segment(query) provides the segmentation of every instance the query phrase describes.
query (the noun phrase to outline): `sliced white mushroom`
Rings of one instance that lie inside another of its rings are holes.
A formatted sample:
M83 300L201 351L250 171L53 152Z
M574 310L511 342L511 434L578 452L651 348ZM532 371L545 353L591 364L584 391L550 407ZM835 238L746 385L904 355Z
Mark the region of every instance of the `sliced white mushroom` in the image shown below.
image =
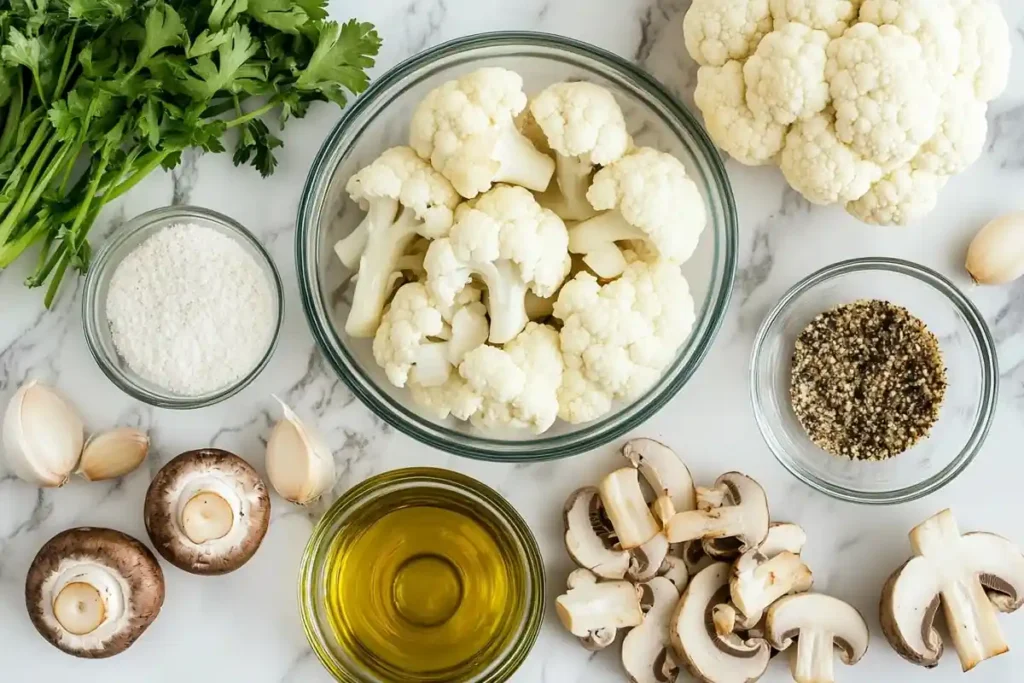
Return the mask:
M102 658L116 655L131 646L156 618L164 601L164 577L157 560L149 550L136 540L120 532L108 529L82 527L62 532L46 543L37 554L27 574L25 594L30 617L35 627L46 640L66 653L83 658Z
M609 547L606 534L600 534L595 523L599 520L602 508L601 500L597 487L585 487L573 492L568 499L563 510L566 549L576 564L591 571L599 577L607 579L622 579L630 566L631 558L629 553L620 549Z
M744 617L742 627L751 628L760 621L765 610L773 603L785 595L809 591L813 582L812 572L798 555L788 551L784 551L770 558L756 549L744 553L734 564L730 580L730 593L732 602Z
M595 576L592 582L582 574L582 570L576 570L570 577L568 592L556 598L556 611L563 626L591 649L603 649L613 642L618 629L636 626L642 622L643 614L640 603L640 596L636 587L629 582L616 580L599 582Z
M778 650L787 650L796 638L797 648L790 662L794 680L798 683L834 683L834 650L838 648L840 657L845 664L853 665L860 661L868 649L870 634L867 623L857 610L844 601L822 594L805 593L782 598L767 611L766 635L771 645Z
M717 633L713 616L715 607L728 602L730 566L725 563L715 563L694 576L678 605L671 624L671 639L676 653L690 673L704 683L745 683L756 680L765 673L770 657L770 648L764 640L744 641L734 634L724 637Z
M696 495L692 477L687 467L674 451L660 442L645 437L628 441L623 446L622 453L641 474L653 490L656 499L666 498L676 513L696 509Z
M680 596L678 588L666 577L656 577L639 586L641 593L641 605L645 615L642 623L628 633L623 642L622 661L631 683L664 683L676 680L680 667L671 648L669 633L670 623Z
M658 575L663 577L672 582L680 593L685 589L689 581L689 573L686 565L683 559L669 554L665 559Z
M806 532L797 524L786 522L771 522L767 536L758 548L759 552L766 557L771 558L783 552L790 552L798 555L801 554L807 540Z
M223 574L239 568L255 554L267 530L270 516L270 503L267 486L252 467L238 456L219 449L205 449L183 453L173 459L158 472L147 492L144 510L146 528L155 547L166 560L187 572L198 574Z
M715 557L724 556L734 557L760 545L767 537L769 526L769 514L767 500L763 490L757 482L738 472L730 472L719 477L713 489L698 489L698 510L679 512L670 520L666 528L666 534L670 542L677 543L701 539L705 552Z
M968 671L985 659L1005 653L1008 647L997 620L997 611L1012 612L1019 608L1024 600L1024 555L1018 547L1000 536L986 533L961 534L951 511L944 510L910 531L911 545L915 555L889 578L883 591L880 614L883 630L891 646L908 661L926 667L936 666L943 652L942 639L934 624L941 603L944 611L946 623L964 671Z
M661 533L661 527L650 511L639 484L638 471L633 468L623 468L611 473L602 480L599 489L602 502L616 534L620 547L625 550L629 550L640 547Z
M692 577L707 567L715 563L716 560L707 555L704 551L702 543L698 539L681 543L677 546L680 548L679 554L682 558L689 574Z

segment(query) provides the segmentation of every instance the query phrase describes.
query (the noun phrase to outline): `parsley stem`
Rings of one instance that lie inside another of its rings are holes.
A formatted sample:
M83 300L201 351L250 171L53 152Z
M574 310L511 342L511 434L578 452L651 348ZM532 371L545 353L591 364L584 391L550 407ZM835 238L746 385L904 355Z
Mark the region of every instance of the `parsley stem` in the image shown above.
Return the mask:
M142 159L147 159L133 174L128 180L122 182L103 194L102 201L107 203L115 199L131 189L147 175L161 164L165 158L171 154L171 151L152 152Z
M44 300L44 305L47 309L51 308L52 304L60 285L70 260L70 253L65 250L60 260L57 270L47 290Z
M61 68L54 91L54 99L60 98L63 94L63 92L68 80L72 52L75 46L75 40L78 28L78 24L74 23L68 41Z
M259 117L274 109L278 103L276 98L272 98L270 102L252 111L237 118L231 120L226 123L227 128L231 128L245 123L251 120Z
M17 130L20 122L24 96L23 89L23 82L20 77L15 80L15 87L8 105L7 116L5 120L3 132L0 136L0 157L6 155L16 139Z
M0 244L6 242L10 236L27 205L30 210L29 200L34 195L37 200L42 191L36 192L36 183L43 167L49 159L55 145L59 140L55 137L51 137L33 166L26 181L22 186L17 200L0 225Z

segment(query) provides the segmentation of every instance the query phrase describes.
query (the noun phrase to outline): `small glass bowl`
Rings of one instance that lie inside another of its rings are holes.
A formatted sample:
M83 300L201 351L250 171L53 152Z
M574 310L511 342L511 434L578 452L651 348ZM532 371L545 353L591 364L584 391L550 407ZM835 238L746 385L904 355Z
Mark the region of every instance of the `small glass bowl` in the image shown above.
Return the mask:
M471 678L458 677L459 683L498 683L508 680L524 661L537 640L544 616L545 578L543 561L536 541L527 524L514 508L495 490L467 476L439 468L405 468L376 475L352 488L333 504L317 524L305 549L299 572L299 604L303 627L310 645L323 665L335 679L344 683L374 683L380 678L365 665L344 650L333 628L327 603L328 561L341 534L345 533L349 524L373 503L386 495L402 492L411 500L429 500L428 491L443 491L453 497L461 498L487 518L488 524L498 526L511 541L514 560L523 570L523 614L508 645L497 653ZM399 677L404 683L435 682L443 679L425 674L405 674Z
M129 221L115 232L93 259L85 281L82 314L86 339L90 352L105 375L124 392L140 401L157 407L175 409L193 409L212 405L233 396L254 380L267 365L276 347L282 322L284 304L282 282L270 255L248 230L229 217L207 209L191 206L171 206L146 212ZM209 393L193 396L175 394L138 375L118 354L112 338L106 312L107 295L111 279L121 261L141 243L162 229L179 223L190 223L214 229L236 240L258 263L270 284L274 303L274 327L265 352L253 368L233 383Z
M810 275L790 290L767 316L756 337L751 364L751 389L754 412L763 437L779 462L800 480L819 491L844 501L879 505L909 502L937 491L958 476L975 457L987 435L993 418L998 388L998 367L994 341L979 311L948 279L925 267L898 259L866 258L839 262ZM938 419L929 436L904 453L883 461L854 461L829 454L812 442L795 415L790 400L791 358L796 338L816 315L830 308L863 299L882 299L904 307L913 315L919 317L938 338L947 370L948 386Z
M735 203L721 157L697 119L648 74L620 57L590 45L559 36L529 32L497 32L465 37L431 48L403 62L380 77L346 111L313 162L300 202L296 227L296 266L302 303L313 335L329 363L355 396L385 422L423 444L461 456L493 461L527 462L566 457L597 448L637 427L667 404L692 377L708 353L725 316L736 270L738 225ZM636 144L656 147L678 157L697 186L707 206L708 222L694 255L682 265L696 307L696 321L688 338L656 383L634 402L617 402L609 414L583 425L559 421L544 434L489 432L452 418L438 420L413 402L408 390L393 387L373 358L370 340L349 338L344 327L352 302L345 286L352 274L340 265L332 247L352 231L364 216L344 190L348 178L390 146L408 144L409 121L417 105L434 87L483 67L503 67L520 73L530 94L562 80L585 80L611 89L622 107Z

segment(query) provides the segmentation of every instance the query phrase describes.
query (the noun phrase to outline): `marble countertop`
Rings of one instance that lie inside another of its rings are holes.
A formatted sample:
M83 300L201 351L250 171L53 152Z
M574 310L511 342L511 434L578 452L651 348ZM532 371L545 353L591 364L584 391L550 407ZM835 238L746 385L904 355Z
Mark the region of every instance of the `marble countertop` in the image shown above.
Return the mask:
M836 671L840 681L897 680L912 683L960 680L955 654L949 651L937 671L927 672L899 660L880 636L876 605L884 578L908 556L907 530L941 508L953 507L963 529L986 529L1024 543L1024 459L1024 282L1005 288L972 288L961 267L966 246L977 227L998 214L1024 208L1024 5L1018 0L1001 0L1013 30L1014 56L1010 89L990 109L990 135L985 157L946 187L937 212L920 224L904 230L860 227L838 210L813 208L786 187L777 170L728 165L742 218L740 266L730 313L709 357L688 387L637 432L677 446L702 482L728 469L744 470L765 485L775 517L804 524L811 539L804 556L815 572L816 588L847 600L863 611L875 632L870 651L857 669ZM212 408L188 413L152 409L118 392L101 373L87 351L80 318L81 281L70 281L54 310L43 312L40 292L21 287L27 270L20 265L0 273L0 406L30 377L55 383L81 407L90 430L130 424L150 430L154 448L144 467L118 482L87 484L77 481L59 490L39 490L10 477L0 478L0 680L12 683L76 680L110 683L213 681L260 683L326 683L329 679L306 644L297 614L295 580L301 550L323 506L303 510L275 499L272 523L260 552L242 570L223 578L200 578L166 567L168 600L159 618L136 646L110 661L82 661L57 652L35 633L25 613L23 590L26 570L39 545L64 528L80 525L111 526L146 540L140 512L147 485L159 467L182 450L211 445L236 451L262 469L265 438L277 415L270 394L282 395L302 414L318 421L336 455L341 475L333 496L374 473L415 464L451 468L477 477L506 495L530 523L546 560L551 604L571 566L562 548L560 507L567 494L582 482L594 480L616 463L615 445L567 460L520 466L470 462L419 445L382 424L351 395L317 352L301 311L293 263L293 220L308 164L339 114L325 105L287 130L277 172L270 181L231 166L229 155L190 157L170 175L158 172L105 212L95 230L97 240L143 210L174 203L194 203L226 213L252 228L273 254L286 284L287 312L281 344L268 370L241 394ZM997 418L985 447L973 465L949 487L915 503L885 508L860 507L831 500L803 486L777 465L759 435L748 400L747 363L755 330L769 308L788 287L809 272L843 258L870 255L900 256L936 268L962 286L984 314L997 340L1002 381ZM440 41L480 31L516 28L560 33L597 44L642 64L691 107L696 69L683 48L680 24L690 0L378 0L362 3L333 2L333 14L343 18L357 5L360 19L376 22L385 39L379 70ZM614 653L590 654L577 645L549 613L540 641L514 678L515 683L611 682L624 680ZM971 674L976 682L1015 683L1024 667L1024 613L1001 619L1008 639L1017 648ZM762 681L790 681L785 665L776 662Z

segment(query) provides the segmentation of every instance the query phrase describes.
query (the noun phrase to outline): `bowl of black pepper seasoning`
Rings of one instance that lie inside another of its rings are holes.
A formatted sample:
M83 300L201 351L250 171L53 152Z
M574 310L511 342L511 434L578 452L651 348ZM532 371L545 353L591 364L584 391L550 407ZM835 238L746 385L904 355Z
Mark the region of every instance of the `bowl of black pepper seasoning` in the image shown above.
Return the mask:
M973 460L988 433L996 405L998 370L994 341L979 311L950 281L928 268L899 259L869 258L840 262L810 275L787 292L766 318L756 337L751 364L751 392L756 419L767 444L782 465L801 480L821 492L846 501L869 504L890 504L910 501L932 493L953 480Z

